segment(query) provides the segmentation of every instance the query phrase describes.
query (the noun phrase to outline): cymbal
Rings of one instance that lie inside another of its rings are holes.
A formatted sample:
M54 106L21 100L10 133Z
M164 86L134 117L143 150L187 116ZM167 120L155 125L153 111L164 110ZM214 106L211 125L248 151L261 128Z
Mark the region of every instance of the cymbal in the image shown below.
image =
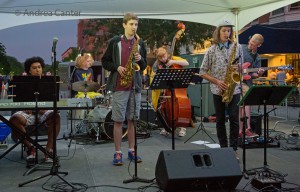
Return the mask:
M100 85L98 83L89 81L79 81L72 84L72 90L80 92L84 92L87 91L85 92L98 91L96 90L100 89Z

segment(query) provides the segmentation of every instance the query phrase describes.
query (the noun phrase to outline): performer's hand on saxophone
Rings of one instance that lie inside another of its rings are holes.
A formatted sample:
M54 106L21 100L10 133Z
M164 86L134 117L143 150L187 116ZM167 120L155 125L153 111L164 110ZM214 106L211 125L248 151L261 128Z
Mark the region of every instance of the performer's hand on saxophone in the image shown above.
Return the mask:
M125 67L119 66L117 69L117 70L121 77L124 77L126 75L127 69Z
M141 56L137 51L134 55L136 63L137 62L141 60Z
M215 84L223 91L228 89L228 85L222 80L216 79L216 83Z

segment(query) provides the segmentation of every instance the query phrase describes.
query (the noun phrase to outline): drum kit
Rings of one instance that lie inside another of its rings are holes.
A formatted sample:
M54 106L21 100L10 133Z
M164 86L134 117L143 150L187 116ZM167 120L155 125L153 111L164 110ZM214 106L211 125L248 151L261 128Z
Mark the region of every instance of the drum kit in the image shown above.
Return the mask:
M112 106L111 108L112 98L112 92L105 90L106 85L101 86L95 82L80 81L72 84L72 89L75 91L80 92L74 97L79 98L87 98L92 99L93 103L94 109L88 110L72 110L72 120L81 120L77 125L77 130L85 126L86 130L85 131L91 136L95 136L96 138L95 143L100 142L99 137L103 136L107 139L113 139L113 122L111 118L112 110L111 112ZM127 136L127 127L126 122L123 128L123 137Z

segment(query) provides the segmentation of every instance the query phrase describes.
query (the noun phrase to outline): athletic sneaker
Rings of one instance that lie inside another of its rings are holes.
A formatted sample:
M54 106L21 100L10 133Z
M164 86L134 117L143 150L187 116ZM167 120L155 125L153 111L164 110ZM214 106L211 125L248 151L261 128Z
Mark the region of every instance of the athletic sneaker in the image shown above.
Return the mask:
M135 151L128 151L128 158L130 161L134 161L135 160ZM142 162L142 160L140 156L138 156L136 157L137 159L137 163L138 163Z
M178 132L178 136L180 137L184 137L186 134L186 128L181 127L177 128L179 129Z
M247 137L258 137L259 135L253 132L252 132L250 128L248 128L245 130L246 136ZM241 138L243 137L243 133L241 131L239 134L240 139Z
M160 134L166 136L166 137L171 133L169 132L168 132L164 129L163 128L160 132Z
M123 165L122 154L123 153L115 153L114 156L114 160L113 158L112 164L116 166L120 166Z
M246 136L251 137L258 137L259 135L253 132L252 132L250 128L248 128L245 130Z
M27 150L27 154L26 161L29 163L34 163L35 161L36 155L36 151L34 147L32 146Z
M53 159L51 158L45 153L45 155L44 153L45 161L43 162L48 163L53 163ZM53 150L51 149L47 150L49 153L53 154Z

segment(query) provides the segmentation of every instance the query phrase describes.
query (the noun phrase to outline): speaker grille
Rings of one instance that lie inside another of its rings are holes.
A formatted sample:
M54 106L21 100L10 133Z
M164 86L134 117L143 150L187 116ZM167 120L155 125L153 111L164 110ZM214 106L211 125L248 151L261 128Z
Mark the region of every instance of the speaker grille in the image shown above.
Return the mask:
M220 149L187 150L178 150L162 151L160 152L156 166L155 174L157 182L160 188L166 191L191 190L200 189L208 190L213 189L234 189L237 185L242 177L242 173L232 148L222 148Z

